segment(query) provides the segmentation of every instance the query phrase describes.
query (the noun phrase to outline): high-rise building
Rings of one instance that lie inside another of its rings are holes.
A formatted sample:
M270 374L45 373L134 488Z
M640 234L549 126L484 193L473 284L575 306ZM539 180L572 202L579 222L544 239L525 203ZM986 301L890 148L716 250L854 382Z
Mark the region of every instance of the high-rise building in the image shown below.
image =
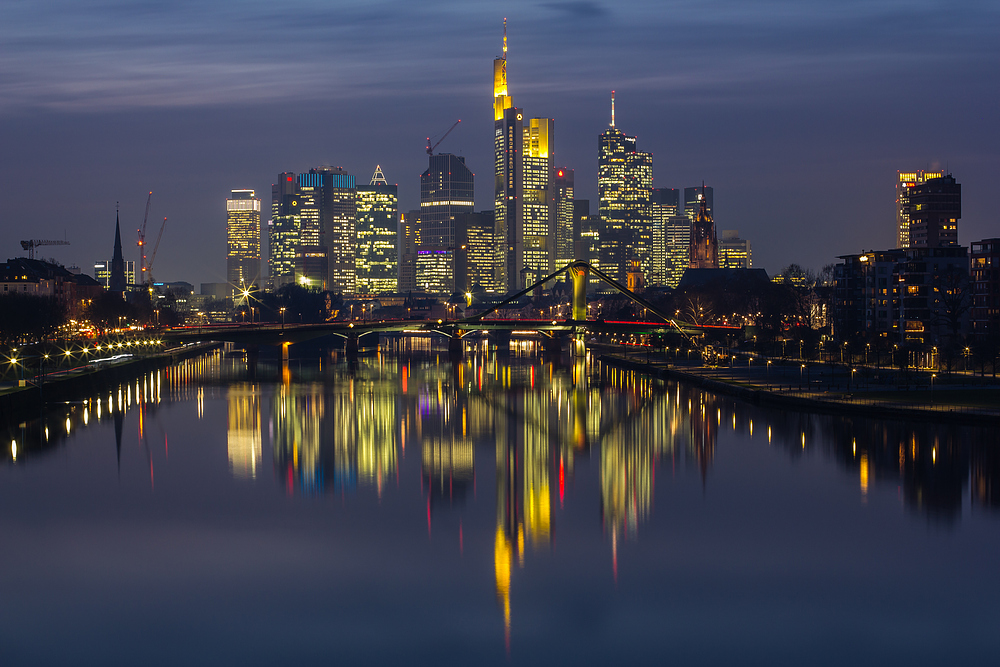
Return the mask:
M530 273L529 282L536 282L554 271L556 248L556 230L555 197L553 178L554 120L545 118L532 118L523 127L523 187L522 191L523 221L521 233L515 240L515 248L520 250L516 260L519 271Z
M665 285L675 289L679 284L685 272L690 266L691 243L693 227L691 220L686 215L676 215L667 218L665 225L666 249L666 276Z
M554 120L545 118L525 119L523 110L513 106L507 83L507 38L505 21L503 54L494 60L495 182L494 207L496 258L494 283L503 291L515 289L547 275L554 265L556 252L555 199L553 180L554 140Z
M376 294L396 291L398 282L398 257L397 248L398 226L398 203L397 186L388 184L382 172L381 167L377 166L368 186L357 186L356 292L364 294Z
M719 267L718 260L718 245L713 217L709 211L707 193L701 195L699 210L692 222L692 233L690 249L690 268L707 268L714 269Z
M420 245L420 211L414 210L400 216L398 239L399 258L398 279L398 291L404 293L412 291L417 289L416 272L416 265L417 251Z
M268 223L269 277L270 288L276 289L295 281L296 258L300 244L301 219L299 215L299 205L295 173L286 172L279 174L278 181L272 185L272 199L271 218Z
M555 269L561 268L573 262L576 258L576 243L578 236L578 229L575 216L574 181L575 172L571 169L557 168L553 180L555 223Z
M112 260L101 260L94 263L94 278L103 286L108 290L110 287L110 283ZM134 287L136 275L135 270L135 262L127 259L124 263L124 271L126 287Z
M465 158L448 153L429 156L427 169L421 174L420 211L420 236L422 245L449 248L454 247L456 243L455 216L461 213L468 213L474 211L474 175L465 164Z
M940 247L958 244L957 226L961 215L961 187L950 174L939 178L930 178L908 189L909 247Z
M599 136L599 161L598 166L599 212L603 225L601 232L601 269L620 282L625 282L633 260L638 260L642 271L648 275L652 268L652 223L649 206L652 187L652 154L636 151L636 138L628 136L614 126L614 95L612 91L612 111L610 128Z
M897 247L902 248L911 247L910 230L910 202L909 197L911 189L929 179L940 178L944 176L943 172L936 171L928 172L921 170L897 172L896 194L897 218Z
M738 230L722 230L722 237L718 243L718 268L732 268L747 269L752 268L752 251L750 241L740 238Z
M498 291L494 281L495 276L494 271L495 247L494 238L494 211L483 211L474 213L464 213L456 215L456 228L458 235L455 290L461 292Z
M260 240L261 235L260 212L260 199L255 196L254 190L231 190L231 198L226 200L227 220L227 280L233 287L260 285L261 263Z
M669 259L670 239L668 235L670 219L678 215L679 201L679 189L655 188L651 190L650 205L651 235L652 236L650 270L648 276L648 285L668 285L670 258Z
M300 223L300 245L297 258L296 277L301 284L346 294L354 294L356 275L355 255L356 231L356 185L354 176L346 173L342 168L325 166L312 169L306 174L299 174L297 180Z
M589 225L590 211L590 200L575 199L573 203L574 231L575 243L574 254L577 259L591 263L594 267L598 265L600 227L599 216L594 216L598 222L593 225Z

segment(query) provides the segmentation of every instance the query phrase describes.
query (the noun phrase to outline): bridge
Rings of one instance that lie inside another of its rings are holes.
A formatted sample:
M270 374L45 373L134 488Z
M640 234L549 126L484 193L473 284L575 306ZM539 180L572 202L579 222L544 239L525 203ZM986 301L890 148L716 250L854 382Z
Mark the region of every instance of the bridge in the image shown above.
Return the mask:
M707 330L731 334L740 332L740 327L701 326L680 322L662 312L655 306L586 262L578 261L564 267L524 289L505 298L487 310L466 318L443 320L396 320L330 321L306 324L234 324L178 327L167 329L162 337L167 341L184 342L213 340L243 345L280 345L287 356L288 345L330 336L342 338L349 354L365 346L365 339L383 333L440 335L449 339L452 352L461 352L463 338L483 331L496 338L499 349L506 349L512 336L518 333L529 333L542 336L543 348L561 351L564 341L571 341L573 353L583 355L585 349L584 338L586 334L636 334L681 336L694 346ZM569 275L573 286L572 317L563 319L504 319L496 316L502 309L562 275ZM587 287L591 276L606 284L655 316L655 321L618 321L592 320L587 317Z

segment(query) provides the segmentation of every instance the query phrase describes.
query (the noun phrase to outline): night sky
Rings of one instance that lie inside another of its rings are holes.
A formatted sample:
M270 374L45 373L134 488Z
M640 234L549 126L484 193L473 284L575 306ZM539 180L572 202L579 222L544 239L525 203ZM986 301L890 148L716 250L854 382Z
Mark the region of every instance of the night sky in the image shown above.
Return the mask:
M399 188L401 212L417 207L426 136L441 134L459 117L463 122L437 149L464 155L476 176L476 209L492 209L492 59L501 51L502 19L509 18L508 78L513 101L529 115L556 119L556 164L576 170L577 196L596 203L597 137L608 125L610 90L617 90L617 125L654 156L654 187L714 186L716 227L737 230L753 243L754 265L774 273L792 261L817 270L840 254L893 247L895 240L894 184L897 169L948 168L964 188L959 243L1000 235L994 187L1000 179L1000 39L1000 3L983 1L859 0L746 0L571 2L224 2L176 0L146 3L6 0L0 25L0 244L3 258L21 255L21 238L68 239L72 246L43 248L41 254L92 273L93 261L111 257L116 202L120 202L126 259L137 259L135 239L148 192L154 191L148 234L152 241L164 216L169 217L154 267L156 280L225 281L225 200L232 188L256 188L267 219L271 185L280 171L302 172L321 164L341 165L366 183L377 163Z

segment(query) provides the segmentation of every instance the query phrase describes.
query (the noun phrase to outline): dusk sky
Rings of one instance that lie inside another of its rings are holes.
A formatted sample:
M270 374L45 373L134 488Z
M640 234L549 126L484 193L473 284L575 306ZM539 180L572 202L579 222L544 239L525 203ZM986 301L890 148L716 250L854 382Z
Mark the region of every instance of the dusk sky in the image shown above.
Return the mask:
M510 94L528 116L556 119L556 164L576 170L577 197L596 203L597 136L608 126L610 90L617 90L616 124L654 156L654 187L714 186L717 229L736 229L753 243L754 265L774 274L792 261L817 270L841 254L895 246L894 183L897 169L948 168L963 187L959 243L1000 235L996 185L1000 180L1000 4L994 1L780 0L477 2L103 2L5 0L0 30L0 180L3 190L0 235L4 258L22 255L19 239L67 239L72 246L43 248L41 254L92 273L94 260L111 258L116 202L120 202L125 259L137 259L135 241L148 191L154 191L148 234L153 241L164 216L169 218L153 271L158 281L223 282L226 276L225 200L232 188L257 189L266 222L270 208L270 185L281 171L301 172L322 164L342 166L366 183L377 164L399 188L401 212L417 207L426 136L440 134L459 118L463 122L437 149L465 156L476 177L476 209L492 209L492 59L501 51L502 19L508 17Z

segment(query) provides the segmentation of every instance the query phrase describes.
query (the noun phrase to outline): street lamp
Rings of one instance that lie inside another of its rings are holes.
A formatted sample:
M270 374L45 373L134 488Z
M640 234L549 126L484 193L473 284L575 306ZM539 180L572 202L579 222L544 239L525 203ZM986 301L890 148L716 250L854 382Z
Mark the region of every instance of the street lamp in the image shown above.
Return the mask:
M282 318L282 329L284 328L286 307L282 306L282 307L278 308Z

